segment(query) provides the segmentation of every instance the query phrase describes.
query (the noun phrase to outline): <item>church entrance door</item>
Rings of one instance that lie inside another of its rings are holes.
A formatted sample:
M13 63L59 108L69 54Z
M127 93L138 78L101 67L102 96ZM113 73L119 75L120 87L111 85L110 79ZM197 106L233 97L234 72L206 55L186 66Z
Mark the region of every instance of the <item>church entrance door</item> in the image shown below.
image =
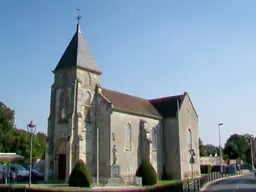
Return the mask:
M59 180L65 180L66 172L66 154L59 154L58 166L59 174L58 176Z
M57 166L56 167L57 169L55 173L57 178L59 179L57 180L65 180L66 174L66 140L62 139L61 139L57 142L56 149L57 163L56 161Z

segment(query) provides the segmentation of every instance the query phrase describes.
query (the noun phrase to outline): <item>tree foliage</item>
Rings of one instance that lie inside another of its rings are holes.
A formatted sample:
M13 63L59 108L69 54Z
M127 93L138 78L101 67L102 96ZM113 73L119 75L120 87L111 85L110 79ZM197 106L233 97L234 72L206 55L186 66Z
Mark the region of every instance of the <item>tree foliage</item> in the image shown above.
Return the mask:
M244 161L246 161L247 157L246 158L249 148L250 150L250 144L248 139L249 138L244 135L234 134L230 136L225 145L224 152L224 153L228 155L229 159L240 159Z
M215 154L220 155L219 152L219 147L211 144L206 144L205 146L206 152L207 150L207 155L210 156L210 155L214 156Z
M215 156L215 154L219 155L219 147L215 146L211 144L205 144L205 146L200 138L199 139L199 145L200 155L201 157L206 156Z
M199 145L200 157L207 156L207 152L205 146L204 146L202 141L199 137Z
M19 129L21 130L15 128L14 122L14 118L15 112L6 106L4 103L0 102L0 151L4 153L16 153L25 157L26 158L24 159L29 158L30 152L30 136L28 132L24 130ZM35 135L32 136L33 148L32 156L36 158L40 158L44 156L45 151L45 147L46 135L40 132Z

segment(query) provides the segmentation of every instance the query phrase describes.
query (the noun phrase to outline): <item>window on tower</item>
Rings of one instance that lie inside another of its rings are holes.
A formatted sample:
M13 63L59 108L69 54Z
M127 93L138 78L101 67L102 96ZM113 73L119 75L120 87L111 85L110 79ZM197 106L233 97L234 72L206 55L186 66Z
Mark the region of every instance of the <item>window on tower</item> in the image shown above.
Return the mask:
M91 86L91 77L90 73L87 72L85 75L85 83L87 86Z
M69 102L65 96L65 93L67 93L67 90L65 89L63 90L61 90L59 98L59 109L58 113L60 114L58 114L59 118L59 123L68 123L68 112Z
M61 108L61 120L64 120L66 116L65 111L65 109L63 108Z

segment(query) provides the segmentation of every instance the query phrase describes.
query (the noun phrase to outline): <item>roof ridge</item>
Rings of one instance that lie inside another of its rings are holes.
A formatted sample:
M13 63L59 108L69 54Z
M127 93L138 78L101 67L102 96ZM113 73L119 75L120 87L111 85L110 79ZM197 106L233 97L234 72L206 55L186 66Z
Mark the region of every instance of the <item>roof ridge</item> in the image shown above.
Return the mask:
M106 89L108 88L100 87L103 89L114 92L124 95L136 98L144 100L149 100L141 97L140 97L132 95L125 93L117 91L110 89Z
M167 99L172 99L176 97L180 97L185 95L185 93L182 94L170 96L161 97L159 98L149 99L149 101L153 101Z
M102 89L102 93L113 105L113 109L127 113L135 114L141 116L162 119L161 115L154 107L150 102L148 99L143 98L131 95L117 91L100 87Z

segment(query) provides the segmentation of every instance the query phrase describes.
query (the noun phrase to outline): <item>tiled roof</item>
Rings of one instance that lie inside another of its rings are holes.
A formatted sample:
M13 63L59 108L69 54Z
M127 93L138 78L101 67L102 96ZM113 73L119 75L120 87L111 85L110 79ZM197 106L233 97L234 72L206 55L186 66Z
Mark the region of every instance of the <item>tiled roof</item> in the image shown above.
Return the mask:
M105 97L113 104L113 108L116 110L133 114L138 115L154 118L158 119L162 119L161 115L158 112L150 103L149 100L137 97L122 93L107 89L102 88L101 94Z
M70 68L77 67L89 70L89 71L94 72L98 74L102 74L101 73L96 64L94 59L93 58L80 30L80 27L78 23L77 28L77 30L70 42L61 58L54 71Z
M175 117L176 115L178 103L177 101L179 101L179 105L180 107L183 100L185 94L180 94L182 95L179 95L167 97L162 98L154 99L149 100L150 102L158 111L163 117Z

